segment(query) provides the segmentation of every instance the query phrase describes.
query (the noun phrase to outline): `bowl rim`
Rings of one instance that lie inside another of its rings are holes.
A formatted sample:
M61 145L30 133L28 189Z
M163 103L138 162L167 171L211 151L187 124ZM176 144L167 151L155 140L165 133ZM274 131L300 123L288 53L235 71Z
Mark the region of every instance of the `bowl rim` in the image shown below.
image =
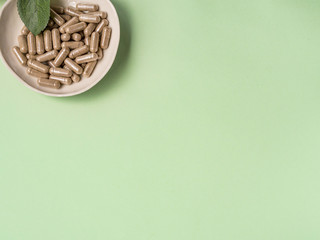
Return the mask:
M116 44L115 54L112 57L110 66L104 69L101 79L100 77L95 81L94 81L84 88L77 91L76 92L59 94L55 93L51 93L43 91L31 86L21 79L18 75L10 66L7 62L2 53L1 47L0 50L0 59L13 75L24 85L30 89L38 93L49 96L54 97L69 97L78 95L83 93L87 91L93 87L98 83L104 78L111 68L114 62L117 55L121 36L121 28L118 14L113 4L110 0L105 0L110 4L113 11L114 11L117 22L116 24L118 25L119 31L119 35L118 37L119 39ZM0 20L4 11L10 3L18 0L7 0L3 5L0 10Z

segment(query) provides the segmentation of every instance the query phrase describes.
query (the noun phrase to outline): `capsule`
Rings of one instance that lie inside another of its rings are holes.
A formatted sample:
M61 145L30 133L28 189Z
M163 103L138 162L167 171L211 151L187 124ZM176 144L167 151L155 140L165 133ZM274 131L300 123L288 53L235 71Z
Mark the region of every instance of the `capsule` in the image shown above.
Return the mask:
M83 73L83 68L80 66L75 62L69 58L66 58L64 62L66 66L70 68L73 72L79 75Z
M77 83L78 82L81 80L80 76L76 74L73 74L71 78L73 82Z
M27 65L27 59L20 50L19 47L16 46L12 48L12 50L17 59L20 63L22 65Z
M88 63L85 68L83 74L84 77L90 77L92 74L97 64L97 61L93 61L93 62Z
M79 20L82 22L93 23L99 23L101 19L99 16L97 16L90 14L82 14L79 16Z
M35 60L28 60L27 64L28 66L29 67L34 69L40 72L44 73L48 73L49 71L49 69L50 67L39 62Z
M27 39L25 35L20 35L19 34L18 39L19 48L21 52L22 53L26 54L28 51Z
M92 33L90 41L90 51L93 53L97 52L99 47L99 35L101 35L97 32L93 32L95 33Z
M49 27L53 27L55 24L55 22L51 19L50 19L47 25Z
M102 47L101 49L100 46L97 53L98 57L98 60L101 60L102 59L104 54L103 53Z
M43 73L29 67L27 69L27 74L34 77L43 78L49 78L49 75L45 73Z
M48 61L48 65L51 67L55 68L57 66L54 65L52 60L50 61Z
M87 13L93 15L98 16L103 19L107 18L108 15L107 12L98 11L96 12L89 12Z
M52 8L56 13L61 14L65 13L64 12L64 8L61 6L51 6L51 10Z
M88 24L86 28L83 30L85 31L83 31L85 36L90 36L95 29L96 28L96 24L92 23Z
M79 23L79 21L78 17L74 17L72 18L59 28L59 30L61 33L65 33L65 28L69 26L71 26L77 23Z
M89 47L85 45L82 46L71 51L69 55L69 58L73 59L84 54L88 53L89 51Z
M66 33L62 34L61 35L61 39L64 43L65 42L69 41L71 37L70 34Z
M37 56L36 60L40 62L45 62L50 60L55 59L58 54L58 51L56 50L52 50L52 51L45 53L41 55Z
M35 37L30 31L29 34L27 36L27 42L29 54L34 55L36 54L36 42Z
M36 59L38 55L34 55L26 54L26 58L29 60L36 60Z
M47 52L52 50L53 49L52 42L52 34L50 30L45 30L43 34L44 38L44 47L46 52L47 50Z
M53 49L56 50L60 50L61 48L61 44L60 33L58 29L56 27L54 30L53 28L51 32L52 34L52 39Z
M44 38L42 33L41 33L37 35L36 38L36 46L37 54L41 55L42 54L45 52L44 43Z
M82 38L80 34L78 33L73 33L71 37L72 39L72 40L76 41L80 41Z
M103 49L107 49L109 46L109 44L111 36L112 29L109 27L104 27L102 33L101 37L100 46Z
M61 77L71 77L72 75L72 71L67 69L61 68L50 68L49 72L52 76L53 75Z
M21 34L24 35L28 35L30 31L29 30L25 25L21 30Z
M101 33L104 27L108 26L109 25L109 21L107 19L103 19L97 26L95 31L99 33Z
M75 17L75 16L78 17L83 13L81 12L76 10L76 9L72 7L68 7L64 9L64 12L69 15Z
M65 20L57 13L51 8L50 11L50 15L53 20L57 25L62 26L65 22Z
M51 79L42 78L38 78L37 82L39 86L51 88L58 89L62 86L61 85L60 81L55 80Z
M60 16L66 21L69 21L72 17L70 15L64 14Z
M95 53L88 53L90 54L83 55L76 58L75 61L78 64L86 63L90 62L95 61L98 59L98 55Z
M53 62L53 63L55 66L56 67L62 66L61 65L67 57L70 52L70 49L65 47L62 48L62 49L56 57L54 61Z
M71 78L67 77L63 77L52 75L51 76L50 74L49 79L58 81L63 84L66 85L71 85L72 83L72 82Z
M79 11L88 11L92 12L97 11L99 10L99 6L95 4L79 3L76 5L76 9Z
M90 36L86 36L84 40L85 45L90 46L90 42L91 40Z
M80 47L84 45L84 43L80 41L78 42L71 41L69 42L64 42L62 43L62 47L67 47L71 49L75 49Z
M86 28L87 24L85 22L81 22L70 26L68 26L65 28L65 32L69 33L70 34L82 31Z

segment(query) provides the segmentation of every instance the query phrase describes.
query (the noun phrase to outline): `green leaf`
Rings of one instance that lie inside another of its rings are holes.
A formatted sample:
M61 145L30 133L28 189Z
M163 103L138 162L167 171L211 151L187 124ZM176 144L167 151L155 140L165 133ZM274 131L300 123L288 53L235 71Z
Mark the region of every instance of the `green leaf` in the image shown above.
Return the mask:
M50 0L18 0L17 6L18 8L18 12L20 16L21 19L25 25L35 36L39 34L42 30L44 30L48 23L50 16Z

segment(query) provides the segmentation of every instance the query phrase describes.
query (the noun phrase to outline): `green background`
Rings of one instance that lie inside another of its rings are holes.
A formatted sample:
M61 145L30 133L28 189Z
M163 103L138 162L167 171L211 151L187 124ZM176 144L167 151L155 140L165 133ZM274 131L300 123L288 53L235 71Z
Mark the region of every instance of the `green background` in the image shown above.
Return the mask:
M115 64L105 79L91 90L79 96L61 99L43 96L26 88L1 64L0 70L0 240L128 240L299 240L320 240L320 200L320 67L320 0L191 0L185 1L113 0L120 16L122 40Z

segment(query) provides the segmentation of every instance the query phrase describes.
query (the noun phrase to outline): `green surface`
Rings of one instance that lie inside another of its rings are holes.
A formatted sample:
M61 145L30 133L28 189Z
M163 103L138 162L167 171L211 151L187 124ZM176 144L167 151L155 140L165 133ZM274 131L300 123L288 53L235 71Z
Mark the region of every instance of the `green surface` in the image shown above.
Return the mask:
M105 80L88 92L79 96L61 99L43 96L28 89L15 79L4 66L0 65L0 239L5 240L175 240L319 240L320 203L320 109L320 0L193 0L185 1L115 0L122 26L120 50L115 64Z

